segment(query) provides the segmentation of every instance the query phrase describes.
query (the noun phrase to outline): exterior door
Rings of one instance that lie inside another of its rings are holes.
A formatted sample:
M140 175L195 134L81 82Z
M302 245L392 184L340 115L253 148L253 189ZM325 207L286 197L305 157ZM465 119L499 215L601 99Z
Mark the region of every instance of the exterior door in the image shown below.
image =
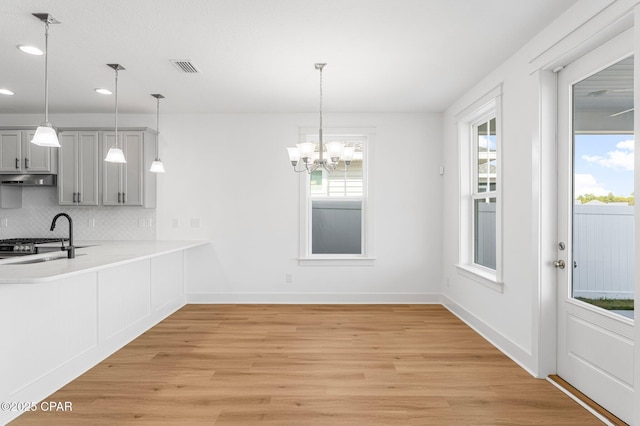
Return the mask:
M572 63L558 74L558 254L556 263L558 284L557 303L558 347L556 373L599 404L629 424L633 417L633 331L634 203L634 68L632 31L627 32Z

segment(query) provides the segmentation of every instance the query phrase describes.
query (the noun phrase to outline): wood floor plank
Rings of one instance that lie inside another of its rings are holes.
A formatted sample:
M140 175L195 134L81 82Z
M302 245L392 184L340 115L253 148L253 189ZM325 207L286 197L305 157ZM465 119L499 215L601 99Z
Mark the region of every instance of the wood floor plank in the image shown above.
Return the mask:
M38 411L26 413L14 421L14 425L102 425L110 424L163 425L186 424L243 425L597 425L602 423L548 382L535 379L440 305L187 305L80 377L46 399L50 401L71 401L74 412L54 413Z

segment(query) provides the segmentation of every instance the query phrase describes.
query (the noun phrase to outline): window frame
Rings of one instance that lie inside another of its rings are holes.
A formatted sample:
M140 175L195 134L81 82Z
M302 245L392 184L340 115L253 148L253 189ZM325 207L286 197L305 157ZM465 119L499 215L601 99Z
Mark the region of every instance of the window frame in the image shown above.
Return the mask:
M299 265L353 266L358 265L371 265L375 259L373 239L373 231L372 190L372 182L370 170L372 161L375 132L373 128L333 127L323 129L323 136L330 137L358 138L363 140L363 195L358 197L348 196L342 197L312 196L310 189L310 173L300 173L299 192L300 205L299 214L299 250L298 261ZM362 254L312 254L312 202L315 200L347 201L362 200L362 219L361 240ZM306 141L309 137L318 137L318 126L313 127L299 127L299 134L300 142Z
M498 85L456 116L459 146L459 193L460 197L459 216L459 258L456 266L460 274L472 280L501 293L504 286L502 279L503 268L502 263L503 246L502 233L503 224L502 213L502 107L502 85ZM475 262L475 200L495 197L496 201L496 270L491 269ZM488 121L495 117L496 143L496 184L494 191L482 192L478 191L478 180L477 127Z

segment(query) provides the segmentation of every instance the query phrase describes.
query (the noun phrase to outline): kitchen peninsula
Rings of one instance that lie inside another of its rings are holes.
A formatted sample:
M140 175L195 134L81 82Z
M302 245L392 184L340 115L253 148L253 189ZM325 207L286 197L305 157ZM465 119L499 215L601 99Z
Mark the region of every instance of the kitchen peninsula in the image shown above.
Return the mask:
M209 242L195 241L79 241L75 259L68 259L64 253L58 253L59 259L36 263L24 263L25 257L0 260L0 330L3 342L0 357L0 400L19 403L39 401L89 369L175 311L186 304L186 289L190 280L199 279L199 251L205 249ZM20 411L0 411L0 425L18 416ZM51 254L27 256L32 260Z

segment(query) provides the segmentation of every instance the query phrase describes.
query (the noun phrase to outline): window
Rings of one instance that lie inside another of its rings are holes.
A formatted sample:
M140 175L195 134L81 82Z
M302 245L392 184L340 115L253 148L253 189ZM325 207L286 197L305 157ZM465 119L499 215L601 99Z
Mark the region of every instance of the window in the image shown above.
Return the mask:
M458 116L458 123L460 151L460 256L458 269L473 279L498 291L502 291L501 274L501 186L500 177L501 162L500 107L501 85Z
M496 116L490 116L480 122L473 125L474 174L473 172L474 182L471 197L474 203L473 216L473 259L474 263L495 271L496 267L496 172L497 168L496 133Z
M301 198L301 231L300 260L302 265L307 261L313 263L330 261L359 261L371 259L370 221L371 214L368 210L368 192L367 165L372 134L344 132L340 133L329 132L324 128L323 143L340 142L345 146L354 148L353 161L347 166L342 159L331 173L323 169L318 169L310 174L302 173ZM311 132L301 131L301 141L318 143L317 129Z

